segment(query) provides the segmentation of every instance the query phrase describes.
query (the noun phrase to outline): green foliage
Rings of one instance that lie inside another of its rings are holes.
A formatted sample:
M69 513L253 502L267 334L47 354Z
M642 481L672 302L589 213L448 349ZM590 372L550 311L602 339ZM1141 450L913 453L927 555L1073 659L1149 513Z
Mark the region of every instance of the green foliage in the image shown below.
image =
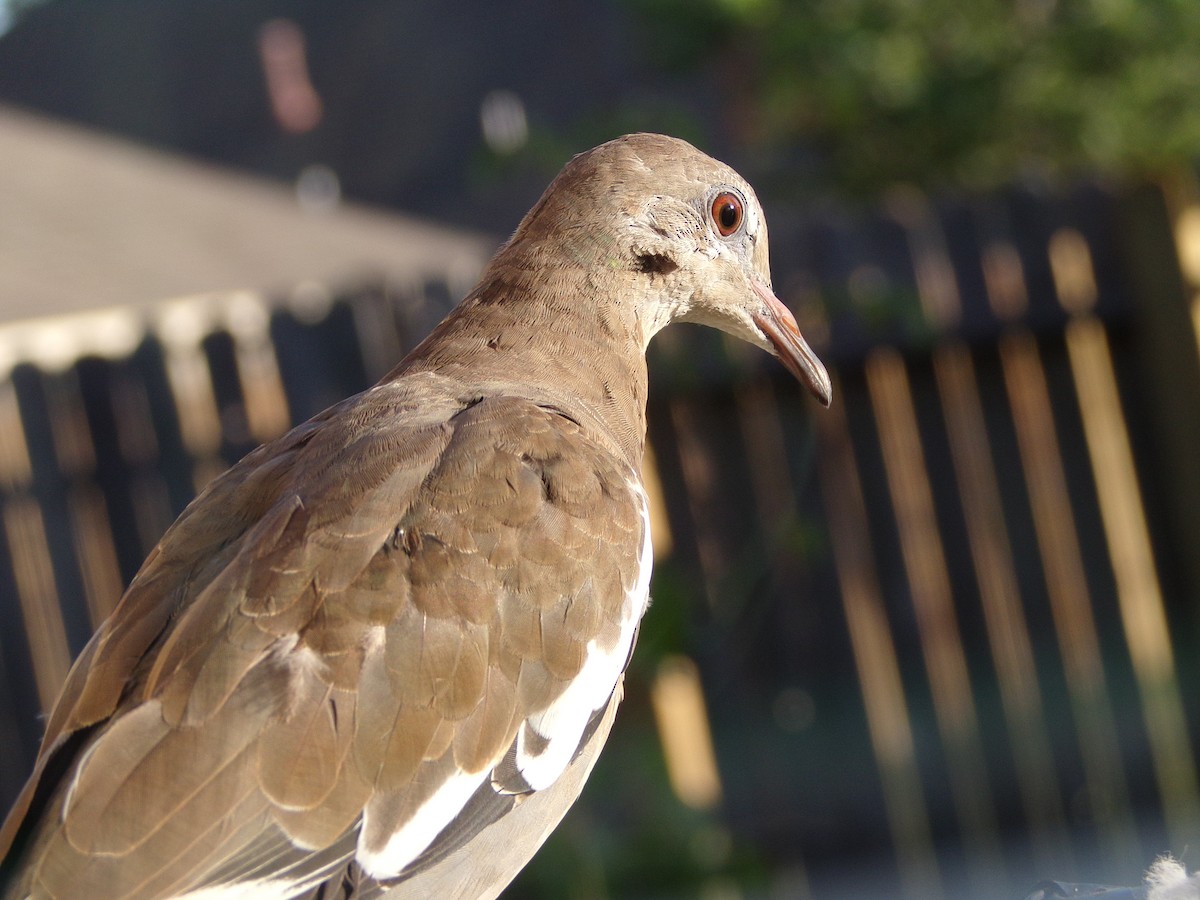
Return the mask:
M1200 147L1200 3L1190 0L828 0L627 0L641 15L659 65L680 72L710 71L723 92L725 118L736 141L780 154L798 144L814 153L820 174L843 189L872 192L893 183L993 185L1023 173L1054 174L1084 170L1144 174L1192 160Z

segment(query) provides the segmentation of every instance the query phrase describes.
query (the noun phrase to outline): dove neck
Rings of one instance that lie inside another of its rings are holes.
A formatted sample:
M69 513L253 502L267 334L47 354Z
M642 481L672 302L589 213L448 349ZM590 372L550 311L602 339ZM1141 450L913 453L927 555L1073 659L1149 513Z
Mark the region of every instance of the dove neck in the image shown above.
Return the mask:
M433 370L487 390L523 396L571 417L640 471L646 428L647 377L642 329L635 298L618 290L616 273L594 267L530 266L497 258L488 268L479 286L408 356L395 373Z

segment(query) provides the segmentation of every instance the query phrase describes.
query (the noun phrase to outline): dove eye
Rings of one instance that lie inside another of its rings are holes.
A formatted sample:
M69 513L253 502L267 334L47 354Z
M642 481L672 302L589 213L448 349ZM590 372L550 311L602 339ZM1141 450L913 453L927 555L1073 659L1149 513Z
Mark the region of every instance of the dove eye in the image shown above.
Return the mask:
M723 237L728 237L737 231L743 222L744 214L744 206L742 200L735 194L727 190L716 195L711 204L710 211L711 217L718 233Z

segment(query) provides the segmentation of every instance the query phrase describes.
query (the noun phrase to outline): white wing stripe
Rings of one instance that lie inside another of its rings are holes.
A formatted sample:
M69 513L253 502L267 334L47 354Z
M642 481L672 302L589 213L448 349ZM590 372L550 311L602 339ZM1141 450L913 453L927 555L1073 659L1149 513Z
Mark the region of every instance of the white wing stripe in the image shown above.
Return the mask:
M527 748L524 729L518 736L515 765L532 790L541 790L553 784L571 760L590 717L607 703L627 660L638 623L647 606L653 559L648 500L641 484L630 483L638 498L643 524L643 541L638 577L623 603L620 639L607 651L599 648L595 641L589 641L584 666L561 695L545 710L527 719L527 724L548 741L540 753L534 754Z
M356 855L357 861L368 874L380 880L395 877L427 848L433 840L461 811L477 788L490 774L488 768L476 773L455 772L420 806L401 828L389 836L381 849L373 850L366 845L374 835L371 825L372 806L369 802L364 812Z

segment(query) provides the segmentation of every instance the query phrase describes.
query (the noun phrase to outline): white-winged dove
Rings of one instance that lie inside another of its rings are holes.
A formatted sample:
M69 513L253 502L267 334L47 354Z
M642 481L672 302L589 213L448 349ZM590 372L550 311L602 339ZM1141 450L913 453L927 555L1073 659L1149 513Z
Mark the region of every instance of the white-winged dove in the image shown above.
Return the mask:
M751 187L732 170L677 139L645 134L622 137L572 159L496 255L469 296L381 382L254 451L207 487L169 529L75 664L52 714L34 773L0 832L3 897L494 897L513 879L575 800L609 731L641 616L647 607L652 553L641 463L645 434L646 344L674 319L710 324L773 353L825 405L830 401L830 379L770 286L765 219Z

